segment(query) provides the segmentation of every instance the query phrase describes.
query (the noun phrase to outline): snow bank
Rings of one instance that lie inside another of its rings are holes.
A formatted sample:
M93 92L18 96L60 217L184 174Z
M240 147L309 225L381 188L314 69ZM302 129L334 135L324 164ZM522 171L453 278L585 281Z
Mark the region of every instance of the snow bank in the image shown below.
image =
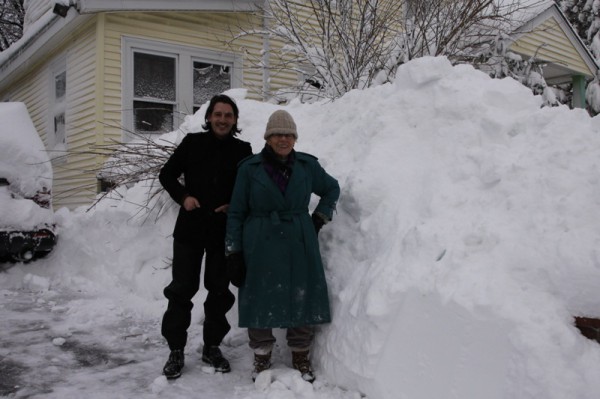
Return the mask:
M566 107L541 108L542 100L512 79L494 80L468 66L452 67L445 58L422 58L400 67L395 83L349 93L337 101L308 105L294 103L286 107L298 123L299 139L295 149L314 154L340 183L342 192L334 220L319 233L333 309L333 323L320 329L313 353L319 381L363 392L371 399L468 398L593 398L600 388L596 370L600 361L600 345L583 337L573 325L573 315L600 316L598 288L600 284L600 181L599 177L600 119ZM63 233L58 246L38 271L54 289L77 286L120 301L123 305L158 320L166 305L161 291L168 282L175 208L161 216L144 214L130 204L141 201L148 182L120 191L124 198L106 201L90 213L58 211ZM250 141L256 153L263 147L263 130L270 113L279 106L241 99L241 91L234 91L241 113L242 139ZM282 384L263 384L254 397L305 397L292 391L281 392ZM203 123L204 107L185 122L190 132ZM233 325L238 312L231 312Z

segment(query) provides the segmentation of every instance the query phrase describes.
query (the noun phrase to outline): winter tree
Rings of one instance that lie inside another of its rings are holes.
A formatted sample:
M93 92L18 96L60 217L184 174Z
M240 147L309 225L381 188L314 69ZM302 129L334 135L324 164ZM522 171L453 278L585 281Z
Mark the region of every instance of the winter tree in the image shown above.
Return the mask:
M592 7L585 7L589 0L554 0L559 6L582 40L589 46L589 43L587 39L588 33L593 17L589 12Z
M24 8L24 0L0 0L0 51L4 51L6 49L13 43L17 41L22 36L23 32L25 11Z
M397 22L401 17L403 9L403 1L374 0L307 0L303 1L269 0L260 7L258 13L265 22L263 28L250 31L244 29L241 36L252 35L261 35L268 41L271 48L276 48L280 51L270 51L268 61L261 59L253 60L256 65L267 68L275 74L287 73L305 77L300 83L305 94L308 92L318 96L336 98L353 89L367 87L373 79L379 66L383 64L395 47L395 39L399 33Z
M280 73L293 73L302 77L300 91L308 91L326 98L337 98L350 90L388 82L400 64L419 57L445 55L454 63L470 62L486 48L492 48L499 33L508 33L520 23L519 17L522 12L543 1L529 0L307 0L302 1L268 0L259 10L265 21L264 28L250 31L246 30L240 35L261 35L271 43L280 43L281 52L269 51L270 57L254 60L255 65Z

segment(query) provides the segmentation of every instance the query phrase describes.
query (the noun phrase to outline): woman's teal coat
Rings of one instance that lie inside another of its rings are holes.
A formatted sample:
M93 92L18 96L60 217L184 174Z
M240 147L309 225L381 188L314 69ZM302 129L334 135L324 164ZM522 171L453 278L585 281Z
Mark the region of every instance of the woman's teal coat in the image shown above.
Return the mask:
M228 211L226 245L228 253L243 251L247 271L245 282L238 290L239 327L264 328L284 328L326 323L331 321L327 287L317 237L308 209L312 192L321 197L315 210L331 220L340 192L338 181L325 172L314 156L297 152L290 179L284 196L265 171L260 154L252 156L240 164L234 190Z

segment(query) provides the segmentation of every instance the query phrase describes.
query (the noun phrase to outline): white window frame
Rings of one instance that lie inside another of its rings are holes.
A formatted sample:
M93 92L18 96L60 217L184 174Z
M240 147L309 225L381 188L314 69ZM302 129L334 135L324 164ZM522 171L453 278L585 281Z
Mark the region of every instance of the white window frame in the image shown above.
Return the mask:
M133 137L128 132L134 131L133 101L134 85L134 53L138 52L176 58L176 98L174 110L174 114L191 114L193 110L193 62L201 62L228 65L231 69L231 88L242 87L242 59L241 55L228 52L215 51L206 49L151 40L127 36L123 36L122 41L122 110L122 122L124 127L123 140L130 141ZM175 116L173 123L176 130L184 118Z
M49 66L48 89L48 122L46 131L47 141L47 146L50 158L55 162L62 159L63 161L68 147L67 132L67 108L68 86L65 89L65 93L63 98L59 100L56 96L55 78L59 75L65 73L65 83L68 84L68 76L67 71L66 54L55 59ZM62 139L57 136L55 129L55 117L62 112L64 119L64 130Z

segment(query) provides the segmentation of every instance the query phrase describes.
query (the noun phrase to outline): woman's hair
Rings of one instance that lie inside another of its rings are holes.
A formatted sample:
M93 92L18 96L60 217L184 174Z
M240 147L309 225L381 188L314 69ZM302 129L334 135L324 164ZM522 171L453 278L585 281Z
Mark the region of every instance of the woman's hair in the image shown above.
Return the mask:
M219 103L223 103L228 104L232 107L234 115L237 122L239 115L239 110L234 100L228 96L224 94L220 94L212 97L209 104L205 114L205 123L201 127L207 131L211 131L212 128L208 119L212 113L216 104ZM239 129L236 122L232 128L232 135L235 136L242 131Z

